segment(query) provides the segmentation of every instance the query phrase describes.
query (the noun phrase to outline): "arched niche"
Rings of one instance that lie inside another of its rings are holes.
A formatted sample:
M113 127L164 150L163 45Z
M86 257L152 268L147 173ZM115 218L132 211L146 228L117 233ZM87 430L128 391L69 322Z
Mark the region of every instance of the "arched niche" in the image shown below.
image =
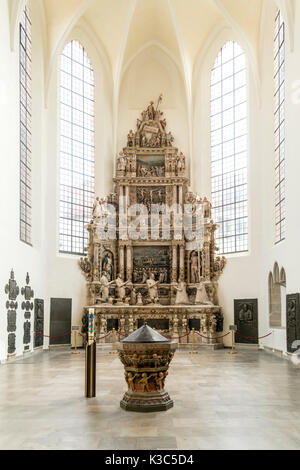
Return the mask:
M279 266L277 262L274 263L273 272L269 273L268 281L269 299L269 320L270 326L275 328L282 327L285 322L286 304L285 300L286 298L286 274L284 268L279 269Z

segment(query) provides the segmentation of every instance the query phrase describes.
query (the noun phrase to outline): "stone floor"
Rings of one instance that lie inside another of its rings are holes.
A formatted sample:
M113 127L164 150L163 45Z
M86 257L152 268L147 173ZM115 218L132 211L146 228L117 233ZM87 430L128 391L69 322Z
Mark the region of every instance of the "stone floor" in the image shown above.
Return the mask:
M73 356L68 349L59 349L49 352L43 352L0 366L0 449L172 449L300 449L300 369L287 361L258 350L240 350L237 355L231 356L227 350L203 351L196 355L191 355L187 352L177 352L169 372L167 388L175 403L174 408L166 412L148 414L130 413L120 409L119 404L125 385L122 367L117 357L99 350L97 360L97 398L87 400L83 397L84 389L84 352Z

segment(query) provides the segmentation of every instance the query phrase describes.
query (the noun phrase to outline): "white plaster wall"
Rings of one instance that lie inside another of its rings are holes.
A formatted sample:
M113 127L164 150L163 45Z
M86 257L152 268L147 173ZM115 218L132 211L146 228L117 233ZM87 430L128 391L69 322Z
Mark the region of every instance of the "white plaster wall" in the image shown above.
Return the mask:
M167 121L167 130L170 130L175 138L174 145L188 156L188 131L186 105L183 79L176 64L168 54L161 48L156 45L150 45L134 58L123 75L120 90L117 144L118 152L127 145L127 135L130 129L136 130L136 122L142 112L148 105L151 99L154 101L156 106L159 95L163 93L163 101L160 107Z
M11 51L10 44L9 15L6 1L1 1L0 6L0 54L1 58L0 73L0 110L1 148L0 158L1 162L0 190L1 210L1 218L0 241L2 248L0 279L0 362L6 358L7 348L7 311L5 305L7 296L3 290L9 279L11 269L14 269L15 277L20 288L25 286L26 273L29 272L31 285L37 298L45 298L46 292L45 249L45 243L43 227L43 198L44 174L42 169L45 161L45 151L43 135L44 124L43 111L42 54L41 33L38 25L33 29L32 34L35 47L33 51L33 78L35 82L35 88L33 102L33 124L35 131L32 143L32 162L33 170L32 177L33 191L32 198L34 202L32 215L33 225L33 247L28 246L19 240L19 125L19 56L18 49ZM16 343L16 355L21 355L23 351L23 334L24 312L20 309L23 298L20 293L18 300ZM31 330L33 331L33 312L32 314Z

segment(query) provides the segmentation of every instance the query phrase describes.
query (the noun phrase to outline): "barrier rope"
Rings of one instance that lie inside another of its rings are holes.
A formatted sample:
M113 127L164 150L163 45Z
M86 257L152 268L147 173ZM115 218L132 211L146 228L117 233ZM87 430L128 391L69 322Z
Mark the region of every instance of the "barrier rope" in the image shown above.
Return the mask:
M109 331L105 336L99 337L97 338L96 336L96 340L97 342L103 339L104 339L109 336L112 332L113 331Z
M229 332L223 335L215 337L208 337L201 334L197 331L195 331L196 334L203 338L211 340L212 339L220 339L225 337L229 335L231 333Z
M254 337L246 336L236 331L235 334L245 339L252 340L257 340L266 338L273 334L273 332L271 332L263 336L258 337ZM37 332L33 332L36 336L48 338L60 338L72 335L72 331L67 333L59 335L52 336L50 335L45 335ZM221 339L228 336L231 333L229 332L223 335L214 337L210 337L202 335L199 331L195 331L196 334L201 337L209 340L214 339ZM190 331L184 335L176 337L168 336L170 335L163 334L164 337L171 340L178 340L188 336L193 332L191 331ZM106 338L113 332L111 331L110 330L107 334L101 337L96 338L97 342ZM115 333L119 335L125 337L129 335L119 332L120 333ZM83 339L87 339L84 335L79 332L76 333L81 336Z
M191 333L191 331L186 334L181 336L176 337L172 337L164 334L161 335L167 338L167 339L174 340L183 338L189 336Z
M33 333L37 336L48 338L59 338L69 336L73 333L71 332L65 334L53 336L46 335L36 332Z
M237 335L245 339L253 340L257 340L265 338L270 336L274 332L270 332L269 334L259 337L250 337L243 335L238 332L236 332Z

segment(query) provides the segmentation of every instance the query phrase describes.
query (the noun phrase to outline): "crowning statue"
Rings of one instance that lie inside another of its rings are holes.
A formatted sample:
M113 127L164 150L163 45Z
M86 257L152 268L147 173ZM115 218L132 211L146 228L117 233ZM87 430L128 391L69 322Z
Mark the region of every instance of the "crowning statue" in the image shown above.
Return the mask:
M93 207L91 223L87 225L89 240L86 255L79 264L87 283L87 302L85 312L92 306L98 319L98 329L108 330L107 320L118 320L118 326L126 336L144 321L156 329L171 336L174 327L179 336L188 334L192 320L199 325L200 331L216 329L222 327L222 310L218 303L218 282L226 263L225 258L219 255L215 240L216 225L212 219L212 207L207 198L192 191L187 173L188 161L186 154L176 148L173 133L168 129L166 116L161 108L162 98L161 94L157 101L151 100L136 120L136 128L127 132L127 144L117 155L113 191L105 198L96 197ZM175 205L185 211L185 203L190 205L191 231L202 236L194 241L187 236L183 227L181 238L175 235L175 217L170 217L168 237L164 233L165 222L161 211L152 221L153 205L171 207ZM128 211L140 204L145 208L145 217L130 215ZM133 239L127 228L134 224L139 227L141 235ZM200 229L196 223L199 213L203 214ZM127 222L122 233L120 222L122 216ZM110 214L115 213L117 222L114 227ZM181 340L189 343L189 336ZM114 236L104 238L106 233Z

